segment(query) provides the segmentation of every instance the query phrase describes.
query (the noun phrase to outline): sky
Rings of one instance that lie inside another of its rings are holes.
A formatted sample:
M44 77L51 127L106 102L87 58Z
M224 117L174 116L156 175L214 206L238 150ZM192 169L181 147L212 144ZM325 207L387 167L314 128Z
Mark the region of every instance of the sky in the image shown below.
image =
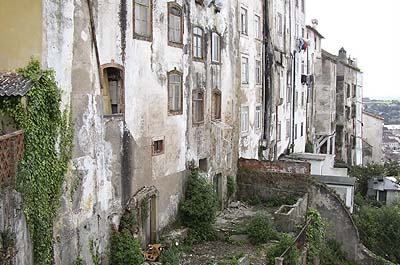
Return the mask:
M400 99L400 0L306 0L306 23L311 25L311 19L317 19L319 23L317 29L325 38L322 44L322 48L333 54L337 55L340 48L344 46L348 56L357 58L357 62L364 74L364 83L363 96L378 99Z

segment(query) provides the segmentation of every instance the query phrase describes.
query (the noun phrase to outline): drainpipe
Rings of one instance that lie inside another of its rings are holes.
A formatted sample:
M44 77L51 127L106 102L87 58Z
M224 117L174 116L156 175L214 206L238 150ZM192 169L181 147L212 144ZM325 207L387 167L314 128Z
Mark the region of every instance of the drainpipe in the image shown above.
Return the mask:
M290 149L291 153L294 153L294 149L295 143L294 144L295 128L295 107L296 101L295 103L296 84L296 56L297 52L295 49L293 52L293 69L292 92L292 133L292 139Z

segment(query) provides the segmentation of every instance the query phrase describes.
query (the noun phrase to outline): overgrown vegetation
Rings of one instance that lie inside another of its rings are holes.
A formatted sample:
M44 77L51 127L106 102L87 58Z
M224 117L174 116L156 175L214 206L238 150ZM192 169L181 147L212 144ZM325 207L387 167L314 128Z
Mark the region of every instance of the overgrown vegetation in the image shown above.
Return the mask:
M297 202L297 198L293 195L281 196L275 195L277 196L272 196L268 199L264 200L259 197L260 196L255 195L255 196L250 197L245 201L248 203L253 206L264 205L268 207L278 207L282 205L292 205L296 203Z
M400 241L400 206L399 204L392 206L384 206L380 208L374 207L366 204L361 206L360 210L355 217L356 222L359 229L360 236L362 241L365 245L367 247L376 254L396 263L400 263L400 248L397 246Z
M179 206L180 217L183 225L187 226L189 229L188 243L196 243L215 238L215 232L213 226L216 219L217 201L215 192L213 188L212 184L208 183L206 179L199 176L197 168L191 167L187 181L187 185L185 195L185 199Z
M227 179L227 193L228 199L233 198L231 197L235 194L236 190L236 182L233 176L228 176Z
M135 265L138 264L142 264L144 260L139 241L134 235L137 225L137 217L135 211L125 211L123 215L121 216L119 228L118 230L112 229L110 241L110 264L116 265L129 264Z
M357 263L349 261L348 261L342 249L341 244L334 240L329 240L324 245L320 253L320 265L354 265Z
M300 257L300 253L296 246L293 246L294 242L294 237L289 234L282 234L280 239L279 242L270 247L267 251L266 262L267 265L275 265L275 257L279 257L283 254L285 250L292 246L294 247L292 247L284 258L285 258L285 263L283 264L292 265L297 265Z
M307 218L312 221L308 227L307 232L307 241L308 247L307 258L307 262L312 265L313 260L319 256L324 246L325 242L325 231L326 225L322 218L317 210L310 208L307 213Z
M41 70L39 61L31 61L27 67L17 71L22 75L31 79L34 85L26 94L27 102L25 107L18 97L4 97L0 99L0 112L13 118L19 128L23 129L25 134L25 151L23 159L20 164L19 173L17 177L17 188L22 194L24 212L26 216L33 244L34 264L53 264L53 223L58 209L61 192L61 188L71 155L73 132L73 127L71 123L71 114L66 111L63 114L60 110L61 96L60 90L57 86L53 70Z
M171 246L171 247L165 249L161 252L160 259L161 264L166 265L179 265L181 260L181 250L179 247L175 246Z
M266 243L274 239L278 239L279 235L274 226L269 221L266 217L266 216L261 215L257 215L250 220L246 227L246 232L248 235L251 242L252 243L257 245Z
M12 260L16 253L15 238L16 240L15 235L11 230L7 229L4 229L6 230L0 232L0 264L6 265L10 264L11 265L12 264Z

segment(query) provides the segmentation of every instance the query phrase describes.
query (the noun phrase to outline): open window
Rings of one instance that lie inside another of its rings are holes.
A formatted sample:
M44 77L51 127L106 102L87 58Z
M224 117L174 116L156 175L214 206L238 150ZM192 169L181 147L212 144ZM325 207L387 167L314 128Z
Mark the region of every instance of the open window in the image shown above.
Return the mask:
M106 65L102 67L102 71L103 77L102 79L103 83L102 88L103 104L103 108L104 114L120 114L124 113L124 75L122 66L114 64L109 64L111 65Z
M212 120L221 120L221 91L217 89L214 89L212 95Z

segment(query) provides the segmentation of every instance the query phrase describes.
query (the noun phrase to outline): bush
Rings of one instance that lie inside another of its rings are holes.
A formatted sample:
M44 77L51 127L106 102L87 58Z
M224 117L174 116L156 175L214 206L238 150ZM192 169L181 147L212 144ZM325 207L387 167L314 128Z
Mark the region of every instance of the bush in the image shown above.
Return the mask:
M215 234L213 226L216 219L217 201L215 192L213 188L212 184L208 183L207 180L199 176L197 169L191 169L191 173L188 177L185 195L185 199L179 206L180 217L183 224L189 228L188 242L195 243L214 238Z
M329 240L324 246L320 253L320 265L349 265L356 264L355 262L349 261L347 259L341 247L340 243L334 240Z
M160 259L161 264L166 265L179 265L180 263L181 256L181 252L179 248L175 246L168 247L170 248L165 249L161 252Z
M227 181L227 194L228 198L231 198L234 194L236 191L236 184L235 180L232 176L228 176Z
M296 203L297 201L296 197L292 195L287 195L289 196L273 196L265 202L268 207L277 207L283 205L292 205Z
M128 229L122 229L122 232L113 231L111 236L110 243L110 264L115 265L140 265L144 262L144 258L138 240L134 238Z
M358 214L355 218L360 234L361 240L365 245L367 247L376 254L396 263L400 263L400 249L398 246L398 242L400 242L400 212L397 205L393 206L384 206L380 208L377 208L366 205L362 206Z
M312 220L309 226L308 225L307 234L308 248L307 257L307 261L311 264L314 258L319 256L321 251L324 246L325 240L325 231L326 225L322 218L317 210L310 208L307 213L307 217Z
M294 244L294 237L288 234L283 234L279 242L272 246L267 250L266 263L268 265L275 265L275 257L280 257L287 248L293 245L293 246L289 252L285 257L284 264L289 265L297 265L300 257L300 253L296 246L292 244Z
M256 215L258 216L253 217L247 225L246 230L247 233L252 244L261 244L266 243L269 241L273 239L278 239L278 233L271 223L267 220L265 216L260 215Z

